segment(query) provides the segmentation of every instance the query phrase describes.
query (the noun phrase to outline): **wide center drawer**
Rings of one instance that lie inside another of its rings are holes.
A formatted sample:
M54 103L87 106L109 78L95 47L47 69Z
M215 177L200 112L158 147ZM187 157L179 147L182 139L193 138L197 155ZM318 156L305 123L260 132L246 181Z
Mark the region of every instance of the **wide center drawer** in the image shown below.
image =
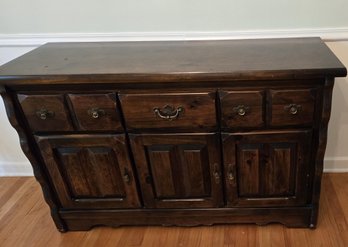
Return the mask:
M202 92L198 93L169 93L147 94L120 94L120 99L126 124L128 130L139 129L182 129L190 129L195 132L206 130L214 130L216 127L216 119L215 92Z

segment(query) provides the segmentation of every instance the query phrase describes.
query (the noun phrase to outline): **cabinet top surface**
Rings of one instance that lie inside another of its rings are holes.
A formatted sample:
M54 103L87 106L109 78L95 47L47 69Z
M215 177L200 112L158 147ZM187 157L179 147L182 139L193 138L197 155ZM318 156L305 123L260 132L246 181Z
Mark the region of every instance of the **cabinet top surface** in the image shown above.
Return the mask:
M59 76L72 83L68 78L100 77L105 76L114 77L113 82L138 81L145 81L198 80L202 78L221 80L245 79L249 80L254 79L298 78L332 76L345 76L347 72L344 66L331 51L320 38L297 38L291 39L230 40L220 41L170 41L124 42L76 43L48 43L0 67L0 84L27 84L29 79L35 79L39 83L48 84Z

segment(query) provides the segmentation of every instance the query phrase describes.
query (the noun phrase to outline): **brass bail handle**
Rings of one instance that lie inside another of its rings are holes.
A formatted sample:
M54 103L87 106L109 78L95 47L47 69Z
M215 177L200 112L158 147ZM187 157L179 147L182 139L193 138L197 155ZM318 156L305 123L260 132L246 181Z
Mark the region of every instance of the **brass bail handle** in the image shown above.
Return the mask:
M178 118L181 112L182 113L184 110L185 109L181 106L180 106L175 109L175 107L170 105L166 105L161 109L158 107L153 108L153 113L154 111L155 115L163 119L168 120L170 121Z

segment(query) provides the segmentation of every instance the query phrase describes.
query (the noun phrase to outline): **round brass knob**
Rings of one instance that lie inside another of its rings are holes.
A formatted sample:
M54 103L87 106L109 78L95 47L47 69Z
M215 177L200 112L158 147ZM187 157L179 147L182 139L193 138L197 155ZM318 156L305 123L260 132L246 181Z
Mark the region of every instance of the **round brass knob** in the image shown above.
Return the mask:
M291 106L289 110L290 114L292 114L294 115L298 113L298 108L294 106L292 106L292 108Z
M298 114L300 110L302 107L301 105L295 104L288 104L290 105L286 105L284 108L284 110L288 111L289 114L294 115Z
M247 113L246 112L245 108L239 108L238 111L238 115L243 116Z
M95 107L93 108L92 108L88 110L88 114L94 119L97 119L105 115L105 111L102 109L100 109Z
M240 116L244 116L248 113L246 112L249 112L250 108L251 107L243 105L239 105L237 106L236 106L232 108L233 112L234 112Z
M39 118L43 120L46 120L47 118L47 113L43 112L41 114L40 112Z
M53 118L54 116L54 112L52 111L50 111L44 108L40 109L40 110L36 112L36 115L42 120L46 120L48 118Z
M92 118L96 118L94 119L99 118L99 116L98 111L93 111L92 114Z

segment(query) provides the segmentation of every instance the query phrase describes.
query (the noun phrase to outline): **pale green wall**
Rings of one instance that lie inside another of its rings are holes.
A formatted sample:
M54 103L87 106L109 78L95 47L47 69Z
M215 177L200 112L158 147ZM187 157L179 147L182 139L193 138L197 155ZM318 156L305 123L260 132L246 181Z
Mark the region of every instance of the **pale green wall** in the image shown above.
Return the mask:
M58 0L54 1L46 0L0 0L0 34L31 33L66 33L121 32L150 32L163 31L167 32L196 31L225 31L271 29L321 28L336 28L348 26L348 0L98 0Z

